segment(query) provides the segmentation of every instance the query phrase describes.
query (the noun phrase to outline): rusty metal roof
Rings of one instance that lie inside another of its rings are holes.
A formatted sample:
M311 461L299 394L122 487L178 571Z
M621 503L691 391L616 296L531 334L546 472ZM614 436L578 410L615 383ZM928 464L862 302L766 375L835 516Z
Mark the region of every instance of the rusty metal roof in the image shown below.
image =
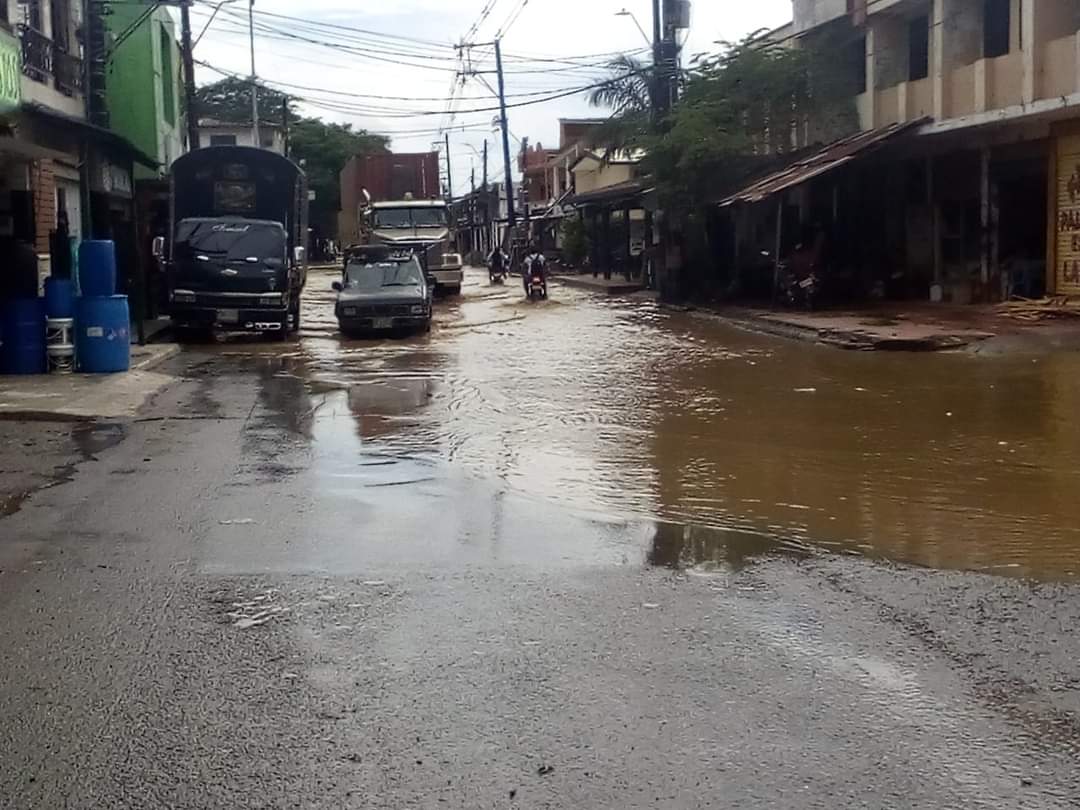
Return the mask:
M895 124L873 130L865 131L834 142L807 156L801 158L784 168L769 174L753 182L736 193L721 200L718 205L722 207L738 203L756 203L848 164L881 146L888 141L911 131L925 123L927 118L914 121Z

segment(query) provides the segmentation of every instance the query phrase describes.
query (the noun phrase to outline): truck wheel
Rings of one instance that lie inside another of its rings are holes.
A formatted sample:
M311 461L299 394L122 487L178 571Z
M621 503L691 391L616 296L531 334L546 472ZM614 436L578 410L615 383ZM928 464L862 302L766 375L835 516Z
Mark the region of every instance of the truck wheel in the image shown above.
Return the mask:
M447 287L446 290L448 295L457 296L461 295L461 285L456 285Z

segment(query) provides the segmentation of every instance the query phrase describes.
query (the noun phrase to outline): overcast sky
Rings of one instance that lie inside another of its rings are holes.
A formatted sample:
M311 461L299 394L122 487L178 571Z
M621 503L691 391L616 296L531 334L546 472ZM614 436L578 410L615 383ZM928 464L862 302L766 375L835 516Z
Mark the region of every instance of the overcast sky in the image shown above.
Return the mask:
M260 77L309 101L299 105L302 112L392 135L394 151L426 151L452 119L444 113L458 63L450 46L461 41L489 3L492 9L470 41L487 42L521 9L502 37L510 103L524 103L591 84L604 74L597 66L613 52L642 50L647 44L631 18L614 16L623 7L632 12L647 32L651 31L651 0L474 0L256 0L256 12L304 18L305 23L257 15L256 24L277 30L256 32L256 68ZM758 29L780 26L791 19L791 0L695 0L685 54L714 49L714 42L738 38ZM450 132L455 195L468 190L470 168L475 164L479 180L480 162L473 150L480 151L485 138L490 139L492 179L501 173L497 135L490 126L496 99L476 76L457 88L459 99ZM195 49L196 59L225 70L246 74L251 70L246 25L247 0L227 2ZM559 117L602 116L581 94L509 110L510 128L515 137L557 147ZM192 14L195 35L200 34L216 3L199 2ZM473 67L484 71L492 68L490 49L473 50ZM318 28L319 24L363 29L404 39L389 41L342 29ZM198 69L199 84L221 77L202 66ZM523 61L524 56L568 61ZM515 153L521 145L515 140L510 146ZM426 46L412 40L443 44ZM494 88L496 78L484 75Z

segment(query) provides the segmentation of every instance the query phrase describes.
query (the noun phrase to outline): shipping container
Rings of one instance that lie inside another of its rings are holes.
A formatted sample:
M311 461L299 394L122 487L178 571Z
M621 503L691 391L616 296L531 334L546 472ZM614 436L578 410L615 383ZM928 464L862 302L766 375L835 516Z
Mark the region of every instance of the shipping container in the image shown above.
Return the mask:
M439 178L439 161L438 152L397 154L391 153L353 157L342 173L343 184L351 187L342 189L342 199L360 203L365 201L361 189L366 189L373 202L404 199L408 196L418 199L435 199L441 197Z

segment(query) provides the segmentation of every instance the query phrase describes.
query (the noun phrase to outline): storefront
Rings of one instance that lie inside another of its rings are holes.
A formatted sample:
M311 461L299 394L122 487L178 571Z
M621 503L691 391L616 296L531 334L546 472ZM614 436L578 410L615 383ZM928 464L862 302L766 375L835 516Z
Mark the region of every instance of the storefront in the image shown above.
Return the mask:
M1071 296L1080 296L1080 124L1059 131L1051 161L1053 182L1049 203L1053 215L1049 217L1048 240L1048 249L1055 260L1050 263L1047 275L1047 286L1053 294Z

